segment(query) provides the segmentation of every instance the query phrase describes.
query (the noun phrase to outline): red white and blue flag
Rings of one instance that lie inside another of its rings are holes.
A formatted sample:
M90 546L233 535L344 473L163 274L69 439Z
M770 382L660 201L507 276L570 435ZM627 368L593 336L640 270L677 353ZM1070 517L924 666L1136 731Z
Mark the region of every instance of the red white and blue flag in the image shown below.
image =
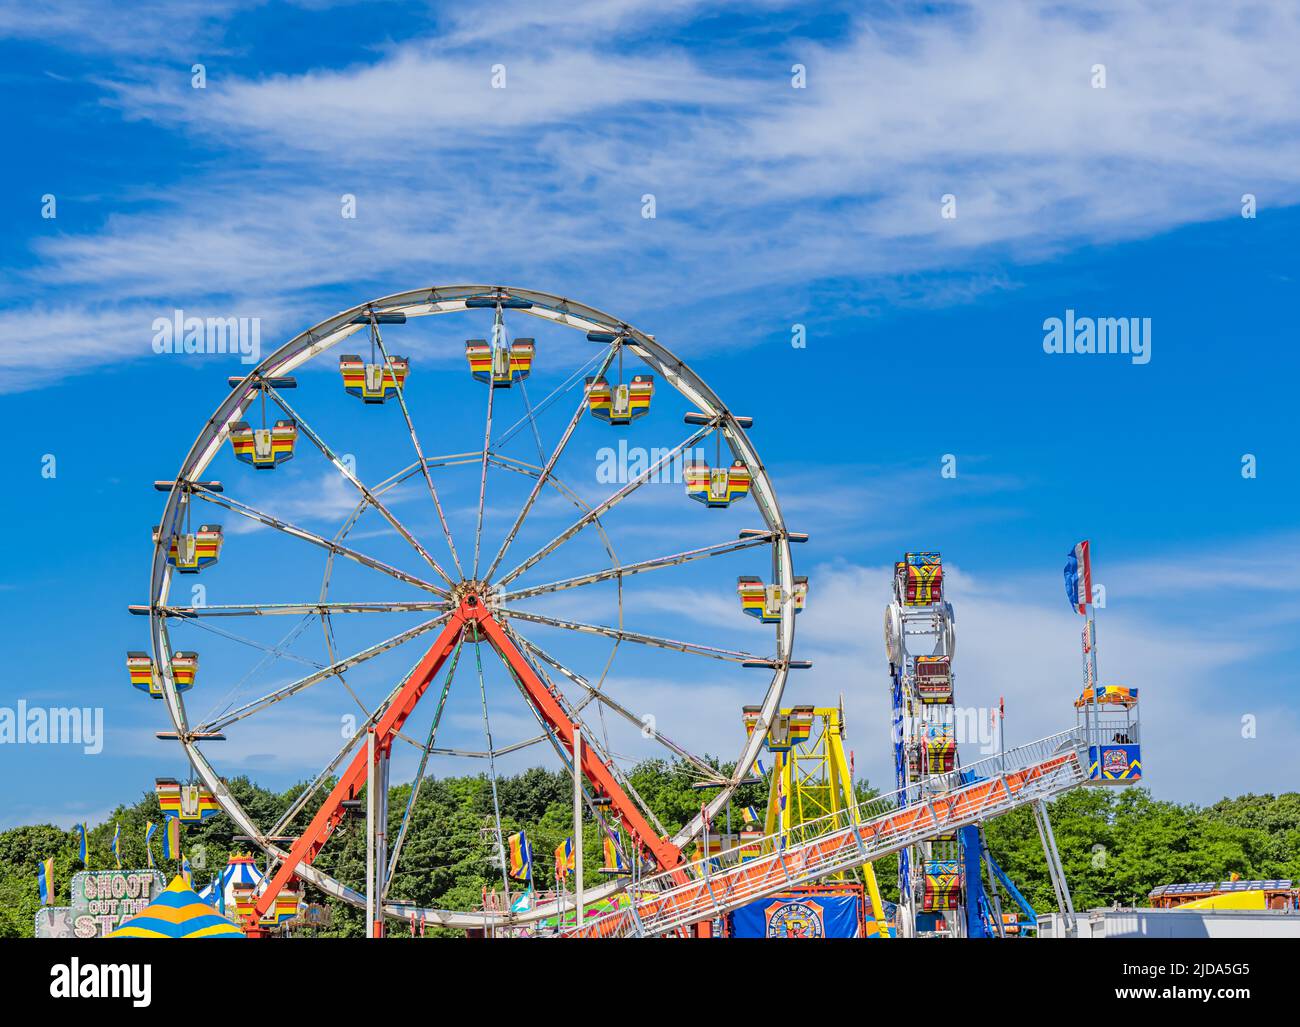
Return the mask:
M1088 606L1092 600L1092 583L1090 559L1090 544L1087 539L1075 545L1069 552L1064 570L1064 576L1067 596L1071 604L1079 614L1086 615Z

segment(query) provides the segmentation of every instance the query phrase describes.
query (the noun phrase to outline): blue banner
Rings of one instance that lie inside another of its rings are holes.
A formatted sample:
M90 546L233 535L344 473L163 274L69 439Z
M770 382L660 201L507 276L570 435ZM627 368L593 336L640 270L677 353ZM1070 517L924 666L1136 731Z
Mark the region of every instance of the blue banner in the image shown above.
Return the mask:
M859 938L862 916L861 899L854 895L823 895L796 893L784 893L765 898L739 908L731 915L733 937L742 938Z

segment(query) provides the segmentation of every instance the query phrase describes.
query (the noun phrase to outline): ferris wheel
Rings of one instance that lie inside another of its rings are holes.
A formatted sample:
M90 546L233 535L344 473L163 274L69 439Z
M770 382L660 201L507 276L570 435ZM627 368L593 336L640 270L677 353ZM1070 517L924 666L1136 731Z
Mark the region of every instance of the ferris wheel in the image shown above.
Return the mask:
M298 334L241 378L202 426L174 478L154 484L168 495L154 538L148 607L152 651L129 654L132 682L164 703L191 774L189 786L168 779L169 803L194 819L223 811L269 860L259 916L295 878L376 915L456 928L536 921L557 913L556 901L500 912L418 906L399 900L401 879L428 869L404 851L427 775L465 765L490 774L496 823L487 825L506 866L496 774L539 751L571 773L577 732L584 803L616 848L615 862L651 873L673 869L750 772L767 733L751 731L729 776L675 737L699 737L700 713L691 701L657 709L644 696L656 679L708 688L738 686L750 699L764 688L758 719L768 724L778 712L792 657L795 616L804 605L808 579L795 576L783 514L748 427L693 370L652 337L594 308L547 293L499 286L459 285L400 292L354 306ZM316 859L361 804L403 766L411 773L402 815L364 881L321 867ZM668 832L629 780L628 769L648 751L691 767L711 797L682 828ZM231 774L278 765L277 752L289 752L315 771L283 810L245 809L228 784ZM629 430L679 438L672 446L653 446L592 485L592 446L622 459ZM336 744L310 746L324 696L352 720ZM615 874L586 892L592 902L629 887L629 876ZM470 330L450 337L441 316L458 314Z

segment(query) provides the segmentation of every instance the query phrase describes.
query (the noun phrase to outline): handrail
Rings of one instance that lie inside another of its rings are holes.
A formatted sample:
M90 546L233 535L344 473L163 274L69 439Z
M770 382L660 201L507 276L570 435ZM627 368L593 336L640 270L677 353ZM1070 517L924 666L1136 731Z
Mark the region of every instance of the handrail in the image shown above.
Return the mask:
M691 879L681 884L665 872L640 881L643 891L631 897L632 904L565 932L566 936L607 937L648 934L657 935L713 918L756 899L869 862L933 836L1007 813L1016 808L1063 792L1086 782L1086 747L1080 730L1075 728L981 760L956 772L877 797L763 838L764 855L729 868L705 872L708 856L674 869L679 876L684 868Z

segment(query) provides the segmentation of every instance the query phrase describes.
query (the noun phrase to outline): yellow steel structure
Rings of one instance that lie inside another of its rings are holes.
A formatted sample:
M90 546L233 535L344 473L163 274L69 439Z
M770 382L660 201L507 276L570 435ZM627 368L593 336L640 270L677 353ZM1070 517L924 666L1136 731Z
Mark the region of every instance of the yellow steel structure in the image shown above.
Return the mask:
M773 759L764 834L769 838L780 837L787 844L798 841L800 824L843 812L857 822L857 801L844 746L844 718L842 705L835 707L798 706L779 710L768 730L768 749ZM883 903L872 864L867 862L860 869L869 897L873 919L867 928L869 936L888 936ZM757 722L756 708L745 709L746 728L751 734ZM827 880L845 880L857 874L849 870L832 876Z

